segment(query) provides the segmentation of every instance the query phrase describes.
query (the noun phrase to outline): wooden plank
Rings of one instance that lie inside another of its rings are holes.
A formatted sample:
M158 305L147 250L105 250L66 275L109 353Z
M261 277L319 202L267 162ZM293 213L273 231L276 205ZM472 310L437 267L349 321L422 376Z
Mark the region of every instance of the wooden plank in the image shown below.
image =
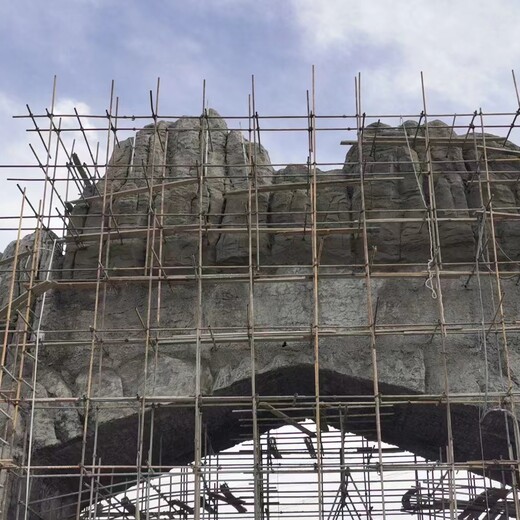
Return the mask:
M48 290L56 286L55 282L51 280L46 280L35 285L32 289L27 291L20 295L11 302L11 312L16 310L25 304L26 304L29 299L29 295L36 297L42 294ZM8 303L7 305L0 309L0 321L6 318L8 313L9 305Z
M196 184L199 180L196 178L188 178L154 185L151 188L147 186L118 191L106 196L108 201L110 198L115 199L121 197L147 192L151 191L154 192L158 191L163 188L167 189L172 188L180 187L191 184ZM89 202L97 200L102 200L103 196L98 195L70 201L71 204L76 204L84 202Z
M283 420L297 429L301 432L310 437L316 437L315 433L309 430L286 414L278 410L269 404L261 401L258 405L259 408L262 408L267 410L277 417L283 419Z
M290 182L286 183L280 183L269 185L262 185L252 189L253 192L264 192L287 191L310 188L310 182ZM320 186L352 185L356 185L360 183L360 179L358 178L341 179L322 181L317 181L315 185ZM377 176L366 176L364 182L403 180L404 176L393 176L382 174ZM231 196L242 195L250 193L248 189L243 189L241 190L233 190L229 191L224 194L226 197Z

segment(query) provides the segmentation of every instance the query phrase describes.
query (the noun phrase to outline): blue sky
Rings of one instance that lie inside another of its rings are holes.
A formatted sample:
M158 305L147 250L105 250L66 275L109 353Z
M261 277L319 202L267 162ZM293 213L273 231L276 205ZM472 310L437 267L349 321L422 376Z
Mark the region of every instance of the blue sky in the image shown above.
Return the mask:
M115 80L122 113L148 113L149 107L148 91L155 88L157 77L161 77L161 113L199 114L201 106L202 81L206 78L209 104L223 114L246 114L251 78L255 74L257 107L261 114L303 114L305 110L305 90L310 87L311 65L316 65L317 91L317 113L354 113L353 78L358 71L363 75L364 109L370 113L419 113L422 107L420 92L420 70L425 72L429 112L469 112L481 107L486 111L514 111L518 107L510 71L515 68L520 81L520 40L517 36L520 2L511 0L281 0L0 0L0 160L1 164L32 161L28 148L29 136L23 131L28 121L12 120L11 115L24 113L26 102L39 113L49 106L53 75L58 76L58 108L77 107L87 113L103 113L107 105L111 79ZM300 140L285 140L272 137L267 144L275 161L305 161L305 147L300 147ZM3 215L16 213L19 203L13 183L4 181L14 171L0 170ZM321 160L337 160L345 151L334 143L325 143Z

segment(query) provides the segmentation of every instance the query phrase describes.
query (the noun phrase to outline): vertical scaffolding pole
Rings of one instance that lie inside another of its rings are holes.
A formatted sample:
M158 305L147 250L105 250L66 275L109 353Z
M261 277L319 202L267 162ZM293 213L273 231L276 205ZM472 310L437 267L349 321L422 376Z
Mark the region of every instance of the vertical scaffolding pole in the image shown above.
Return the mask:
M156 88L155 107L153 101L152 91L150 91L152 118L154 122L153 135L151 141L152 162L149 176L146 171L148 164L143 169L143 174L148 187L148 199L146 245L145 255L147 260L148 275L148 283L145 331L145 349L143 383L143 394L140 398L139 429L136 463L138 471L137 479L138 483L136 498L136 520L140 520L141 514L141 490L143 484L149 492L148 477L141 483L141 469L143 465L144 443L144 437L146 425L146 406L149 387L148 380L151 352L154 348L151 332L153 316L152 311L152 302L155 279L154 275L157 256L155 252L155 247L157 228L157 219L154 198L155 171L156 165L156 148L158 143L162 146L159 134L157 115L159 107L160 82L158 79ZM150 515L146 506L145 513L147 520ZM153 412L151 422L151 429L153 424ZM149 443L153 442L152 435ZM152 450L149 445L148 453Z
M203 433L201 399L202 395L201 388L202 363L201 340L203 321L203 297L202 293L203 257L204 218L203 199L203 191L205 176L205 170L207 162L207 134L209 130L205 116L206 106L206 82L204 79L202 97L202 110L199 122L199 156L197 172L198 178L198 238L197 259L195 268L197 284L196 319L196 350L195 373L195 397L194 418L195 422L194 435L194 500L195 520L200 520L202 495L201 482L203 478L202 471L202 437Z
M501 280L499 259L497 247L496 234L494 218L494 208L488 157L487 150L486 135L484 129L484 122L482 110L480 108L479 113L480 124L482 139L483 155L486 179L487 211L489 215L490 238L492 249L492 258L498 304L498 313L500 320L500 326L505 367L508 386L507 391L505 396L510 408L513 425L514 439L516 454L516 465L517 471L511 470L512 488L516 514L516 519L520 520L520 501L518 495L518 473L520 470L520 434L517 415L515 398L512 394L513 390L512 374L504 307L504 293ZM504 418L506 431L509 432L508 424L509 420L508 415L504 413ZM514 458L513 453L511 453L511 458Z
M364 121L364 114L362 113L361 92L361 74L359 73L355 81L356 108L358 148L358 155L360 174L360 188L361 210L360 216L362 228L362 235L364 258L364 267L367 301L367 325L370 330L370 348L372 368L375 420L380 478L382 515L384 520L386 516L383 455L382 446L382 433L380 409L381 409L381 397L379 389L379 377L377 359L376 339L372 295L372 284L367 227L367 214L365 192L365 165L363 153Z
M449 376L448 369L448 357L446 341L447 337L447 331L441 282L441 269L442 263L440 237L438 226L437 204L435 194L435 184L428 121L423 73L421 71L421 84L425 133L425 141L429 188L429 219L434 225L434 231L429 238L433 241L433 262L435 271L436 291L436 297L438 305L439 321L441 336L441 347L445 390L446 412L446 422L448 444L446 450L449 467L448 471L450 514L451 520L455 520L457 512L456 485L456 475L454 455Z
M247 205L248 271L248 295L247 326L251 368L251 404L252 418L254 463L254 514L255 520L261 520L264 516L263 482L262 449L259 433L258 418L258 407L256 381L255 316L254 307L254 272L253 265L254 261L253 248L253 200L255 200L255 231L257 254L259 254L258 247L259 234L258 221L258 194L257 187L258 183L256 162L257 156L257 146L261 146L257 139L258 130L257 125L254 75L251 80L251 93L249 105L249 165L244 164L244 170L248 165L247 185L248 196ZM251 140L251 127L253 136ZM258 269L258 260L256 264Z
M89 364L87 380L87 386L85 394L81 455L79 466L79 477L77 502L76 511L76 520L80 520L83 491L83 487L85 468L84 470L87 449L89 426L89 418L93 385L92 383L95 357L98 346L98 338L97 334L98 322L104 313L104 309L100 309L100 300L102 297L102 291L106 291L106 286L102 286L101 281L104 276L102 263L103 257L105 234L105 220L108 196L108 182L105 182L103 187L102 202L102 214L98 246L98 253L95 286L95 294L93 318L93 322L91 328L91 334ZM108 123L107 128L107 136L106 165L109 162L112 124L112 116L115 85L113 80L111 84L110 95L109 110L107 114Z
M309 126L309 174L311 181L311 235L313 295L313 319L312 328L314 363L314 388L316 436L316 463L318 494L318 516L320 520L324 518L324 493L322 439L321 430L322 426L320 390L320 349L319 300L319 247L317 234L318 226L317 193L318 186L317 181L316 123L316 99L315 68L313 64L311 80L311 99L307 106Z
M8 357L8 352L9 338L11 333L11 322L12 304L17 275L21 234L26 196L25 187L22 192L22 197L15 249L12 261L11 278L9 287L5 328L4 333L0 367L0 389L2 389L2 401L0 405L3 409L5 403L5 409L4 414L6 418L3 436L0 440L1 444L0 452L2 455L2 459L12 456L15 429L16 425L11 425L10 417L8 413L9 409L9 401L12 397L8 392L6 396L3 391L4 379L4 371ZM8 480L9 474L8 470L2 468L0 471L1 478L0 483L3 487L1 504L2 508L1 513L7 510L8 498ZM8 441L10 425L12 427L11 442ZM15 406L19 406L17 400Z

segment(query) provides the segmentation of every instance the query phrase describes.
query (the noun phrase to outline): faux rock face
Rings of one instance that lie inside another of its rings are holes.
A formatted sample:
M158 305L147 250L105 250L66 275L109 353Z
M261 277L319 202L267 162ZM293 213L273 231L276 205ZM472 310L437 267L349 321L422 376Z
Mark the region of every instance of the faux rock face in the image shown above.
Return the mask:
M236 227L247 225L248 177L253 176L260 189L253 201L254 224L289 227L310 227L309 173L305 165L293 165L275 173L264 149L246 142L239 132L228 131L223 121L210 111L204 187L200 197L196 179L201 160L199 119L181 119L174 123L159 123L157 131L150 127L138 133L134 144L131 139L120 143L114 153L106 180L99 182L95 193L101 196L106 191L111 210L105 212L104 230L111 233L106 270L113 274L137 273L145 264L146 239L128 232L148 224L151 208L164 216L159 224L165 227L161 254L163 267L193 266L198 249L197 230L200 209L207 224L217 228L203 237L204 265L248 264L247 233L236 233ZM376 249L375 263L427 262L431 255L428 228L422 220L429 205L428 164L423 138L425 130L408 121L401 129L390 129L381 124L369 126L365 135L388 140L364 148L365 177L387 177L391 180L368 182L365 187L367 217L382 220L369 227L369 246ZM488 173L478 157L471 141L449 143L456 136L441 122L430 122L430 137L443 139L442 144L432 146L431 155L435 176L434 189L443 262L471 262L474 258L477 240L475 225L463 221L482 209L490 196L497 211L508 212L517 206L520 187L514 181L518 175L518 166L510 152L519 148L494 136L487 136ZM355 179L360 175L358 150L354 146L347 155L343 171L318 172L319 188L317 202L318 228L342 228L357 226L361 205L359 183L335 183L330 179ZM102 196L76 203L72 215L73 228L86 235L79 244L69 243L62 274L77 279L95 278L99 243L97 233L101 228ZM254 256L258 247L263 264L294 265L310 264L310 234L263 233L252 243ZM356 234L336 232L323 238L321 265L351 264L362 261L361 241ZM518 256L518 227L510 219L496 225L501 260ZM164 192L155 189L151 200L148 191L130 192L134 188L144 188L149 182L160 183L162 178L166 183ZM479 182L490 177L490 193L479 188ZM277 184L299 183L295 189L277 189ZM411 222L382 222L391 217L408 218ZM187 230L167 231L171 226L186 226ZM401 138L399 145L388 143L390 138ZM254 169L249 166L250 154L254 154ZM129 195L117 196L118 192L129 190ZM176 182L185 179L187 184Z
M192 333L199 318L204 328L219 332L248 327L249 283L224 283L226 273L246 273L250 260L259 276L265 273L292 276L295 280L254 284L254 329L294 331L286 343L256 338L256 370L259 394L287 395L313 393L313 349L310 333L313 317L312 261L309 178L307 166L293 165L275 173L266 150L245 141L210 110L208 146L201 151L201 120L186 118L145 129L117 146L105 179L73 206L71 221L79 240L69 235L65 252L54 259L55 280L93 281L102 263L102 273L120 280L102 289L102 312L95 318L95 289L87 283L49 291L44 310L45 342L41 345L37 395L67 397L86 395L89 370L93 373L91 397L152 396L194 396L196 363L194 342L170 331ZM367 326L367 286L363 275L365 262L359 220L361 208L359 161L364 162L369 251L374 272L394 272L409 263L408 271L425 270L432 257L430 230L424 219L430 200L425 147L419 138L425 131L409 122L398 130L379 125L367 128L367 135L410 139L408 144L380 144L365 147L362 158L355 146L348 152L343 170L317 173L320 279L319 290L321 391L325 395L372 394L373 367ZM520 148L489 135L488 171L484 171L474 147L458 143L433 145L434 185L442 259L445 269L457 270L474 261L480 232L473 218L491 198L497 212L509 213L519 206L520 188L516 182L520 167L508 151ZM500 337L489 338L484 352L480 329L449 335L444 355L439 335L379 334L376 345L379 380L383 393L436 394L445 392L445 365L451 393L502 391L508 388ZM371 298L377 305L377 326L438 324L439 305L422 277L374 277ZM219 341L203 343L200 384L203 395L250 395L251 360L249 342L222 336ZM34 460L78 463L84 410L79 406L62 411L40 410L35 417ZM428 457L437 457L446 440L442 412L404 405L396 408L395 421L383 427L383 438ZM491 277L486 278L485 297L481 303L475 278L468 283L456 276L441 279L447 323L454 326L493 320L497 290ZM136 406L99 408L98 454L106 462L135 464ZM193 412L165 406L156 411L157 426L172 450L165 463L187 463L193 455ZM459 406L453 408L457 459L480 458L476 408ZM224 278L202 282L202 316L197 313L197 279L149 285L146 276L154 265L155 274L194 274L201 241L203 264ZM495 223L499 258L516 262L520 253L520 227L517 221L505 220ZM227 447L238 423L229 410L208 410L205 420L216 447ZM505 318L514 321L520 312L520 288L514 279L503 279ZM512 380L520 382L520 346L516 334L508 337ZM150 312L152 327L160 327L148 356L143 322ZM248 225L248 218L268 230L250 238L238 229ZM443 123L433 121L429 130L432 137L454 137ZM248 216L248 178L253 178L259 189ZM161 269L147 251L150 239L161 258ZM198 192L199 165L205 156L203 192ZM479 188L479 179L490 176L490 193ZM156 218L154 234L138 232ZM501 445L497 441L489 456L498 457ZM150 184L165 184L160 190L142 190ZM199 220L210 229L199 238ZM327 329L344 330L345 335L327 335ZM120 277L143 277L123 284ZM116 448L122 444L129 447L123 454ZM108 211L98 194L105 194ZM7 297L2 283L1 301ZM389 215L403 220L388 222ZM12 255L12 245L3 257Z

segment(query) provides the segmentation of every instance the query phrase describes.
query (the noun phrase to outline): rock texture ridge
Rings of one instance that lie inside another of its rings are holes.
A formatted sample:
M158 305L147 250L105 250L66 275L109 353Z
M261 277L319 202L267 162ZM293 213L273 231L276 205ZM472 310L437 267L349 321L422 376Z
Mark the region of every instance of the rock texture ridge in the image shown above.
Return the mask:
M193 336L199 318L207 334L201 346L200 390L204 396L250 395L251 358L247 332L249 305L248 264L254 263L254 306L257 388L259 395L313 395L313 285L309 173L306 165L292 165L275 172L266 150L226 127L226 123L212 110L205 123L209 140L201 130L201 119L187 118L147 127L116 147L105 178L73 205L65 250L53 259L55 288L48 292L42 322L46 340L41 344L36 394L43 397L107 397L162 396L174 399L195 394L197 362ZM376 135L382 144L364 147L362 158L356 145L348 151L343 169L317 172L317 219L320 272L319 292L321 392L325 395L372 395L373 371L367 320L367 297L361 222L360 162L365 164L365 195L371 270L377 273L423 273L432 268L431 227L425 222L431 203L424 129L409 121L396 130L380 124L366 128L366 136ZM476 277L447 276L441 279L446 324L462 332L450 334L443 353L441 335L382 333L377 336L378 376L381 392L395 394L443 394L447 377L451 393L506 391L510 383L504 368L503 346L499 334L489 337L484 351L481 329L461 326L492 321L496 311L495 278L486 277L485 298L480 301ZM442 267L451 272L472 270L483 239L478 221L490 197L498 214L516 213L520 203L520 163L511 159L518 147L489 134L487 171L472 143L460 141L444 123L430 122L430 135L440 141L431 148ZM426 276L375 276L372 282L372 300L377 303L377 327L437 327L440 310ZM82 400L63 410L39 409L34 418L34 463L79 463L86 406ZM435 410L405 404L396 406L393 421L384 425L383 439L427 457L436 458L446 442L442 405ZM103 405L91 412L89 432L98 424L96 455L106 463L135 464L138 405L119 407ZM193 416L185 409L168 406L168 399L154 413L155 429L162 432L163 464L187 463L193 458ZM458 460L481 459L477 407L453 405L455 449ZM520 253L520 221L503 218L496 221L497 251L505 270L515 271ZM226 448L240 425L229 409L208 409L204 420L216 448ZM519 318L520 288L516 278L502 278L504 315L512 323ZM517 333L508 337L510 372L515 391L520 381L520 346ZM200 242L207 273L222 276L203 281L199 316L196 269ZM486 456L499 459L503 440L499 433L486 446ZM493 268L492 246L485 243L481 269ZM259 188L248 214L250 176ZM199 193L201 150L205 157L203 193ZM93 459L93 433L87 436L86 460ZM229 273L243 275L243 283L225 283ZM247 225L260 226L262 233L247 234ZM61 491L78 484L64 479ZM484 190L480 181L487 175L491 181ZM285 278L262 284L266 276ZM4 304L7 298L3 282L0 298ZM200 219L207 232L199 236ZM288 341L275 339L282 330ZM161 263L150 252L152 243ZM162 275L163 283L149 283ZM12 256L12 244L3 256ZM145 330L148 315L151 333ZM210 143L201 147L201 137Z

